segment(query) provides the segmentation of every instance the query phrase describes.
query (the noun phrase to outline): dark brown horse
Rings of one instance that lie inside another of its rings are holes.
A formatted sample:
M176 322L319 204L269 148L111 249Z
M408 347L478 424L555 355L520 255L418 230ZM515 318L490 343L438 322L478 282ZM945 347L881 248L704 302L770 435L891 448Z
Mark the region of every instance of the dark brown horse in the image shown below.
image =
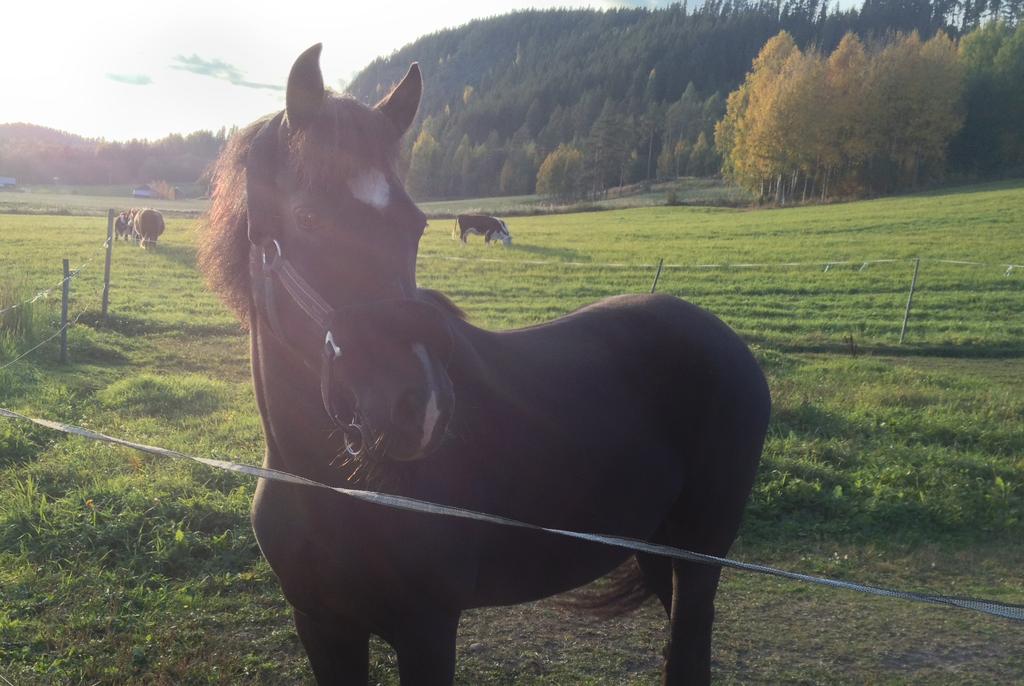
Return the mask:
M324 91L316 45L298 58L288 80L285 111L251 125L233 138L218 164L212 208L200 255L210 283L249 325L255 390L267 446L265 465L333 484L359 488L385 484L402 494L553 527L633 537L723 556L734 540L755 474L768 421L770 399L762 372L741 339L713 315L675 298L654 295L611 298L539 327L496 333L473 327L443 296L416 288L416 254L425 219L399 182L394 163L398 141L413 121L422 89L417 66L373 109ZM252 521L261 549L279 578L318 683L365 684L368 678L368 638L375 633L395 648L402 684L450 684L453 678L459 614L468 608L526 602L572 589L612 571L628 557L619 549L473 522L389 510L315 489L261 480L254 499ZM654 593L672 621L663 681L669 684L709 682L711 633L719 569L640 554L616 601L632 608Z

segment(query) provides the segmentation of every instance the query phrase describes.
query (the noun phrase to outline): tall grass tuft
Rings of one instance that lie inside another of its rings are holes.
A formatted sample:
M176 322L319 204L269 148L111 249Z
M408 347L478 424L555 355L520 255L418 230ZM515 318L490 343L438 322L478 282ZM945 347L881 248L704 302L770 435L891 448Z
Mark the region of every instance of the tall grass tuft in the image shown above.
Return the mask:
M0 353L5 357L24 346L35 342L37 331L35 320L36 310L35 303L28 302L34 294L21 283L8 280L0 280Z

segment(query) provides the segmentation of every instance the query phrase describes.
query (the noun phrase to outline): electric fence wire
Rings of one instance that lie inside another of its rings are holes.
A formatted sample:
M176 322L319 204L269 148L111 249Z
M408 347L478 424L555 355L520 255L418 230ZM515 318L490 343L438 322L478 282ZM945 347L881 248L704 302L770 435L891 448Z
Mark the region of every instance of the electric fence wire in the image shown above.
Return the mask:
M0 367L1 372L23 359L43 346L61 335L64 331L69 330L78 322L85 313L94 308L101 301L102 295L102 289L97 289L93 294L93 298L86 307L79 311L75 317L70 319L54 333Z
M89 264L96 259L100 255L94 255L80 264L75 268L70 270L67 276L54 285L36 292L31 298L9 306L0 310L0 315L16 309L34 303L43 298L47 298L51 292L62 287L64 283L77 277L82 270ZM101 247L105 249L109 246L110 239L106 239Z

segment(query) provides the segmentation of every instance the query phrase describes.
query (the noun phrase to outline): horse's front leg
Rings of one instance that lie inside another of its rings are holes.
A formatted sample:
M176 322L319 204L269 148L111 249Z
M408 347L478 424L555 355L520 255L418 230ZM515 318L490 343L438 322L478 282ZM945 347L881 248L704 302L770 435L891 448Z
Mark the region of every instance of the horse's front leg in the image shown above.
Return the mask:
M364 686L368 683L369 655L369 631L358 627L318 619L294 609L295 625L310 662L318 684L336 686Z
M449 686L454 682L455 666L456 638L460 612L453 611L406 618L395 631L392 643L397 655L401 686Z

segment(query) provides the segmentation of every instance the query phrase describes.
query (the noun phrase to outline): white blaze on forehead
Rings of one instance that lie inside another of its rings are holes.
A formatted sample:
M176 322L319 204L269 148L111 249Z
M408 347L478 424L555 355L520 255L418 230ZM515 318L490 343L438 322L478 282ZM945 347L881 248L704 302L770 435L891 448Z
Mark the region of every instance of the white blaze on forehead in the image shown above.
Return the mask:
M422 344L415 344L411 347L422 364L427 383L430 390L430 395L424 411L424 419L420 447L421 451L429 444L437 425L440 414L437 399L436 386L429 358L425 348Z
M378 209L383 209L388 205L390 197L390 185L384 173L376 169L370 169L348 182L349 188L355 198L364 203Z

